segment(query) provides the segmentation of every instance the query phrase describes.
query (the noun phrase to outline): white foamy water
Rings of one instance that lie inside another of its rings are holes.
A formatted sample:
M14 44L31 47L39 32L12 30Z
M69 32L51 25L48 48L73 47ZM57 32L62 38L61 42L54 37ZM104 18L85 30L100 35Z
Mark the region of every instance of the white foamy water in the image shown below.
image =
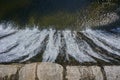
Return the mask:
M11 34L16 32L18 31L14 29L13 30L11 25L7 25L10 27L5 28L1 23L0 26L0 38L5 36L9 34Z
M43 62L55 62L59 56L57 55L61 55L64 54L64 58L65 56L68 61L72 58L69 58L69 56L81 63L88 62L98 63L97 62L97 60L99 60L110 63L112 61L120 61L114 56L120 57L120 40L119 29L114 29L111 31L117 31L117 33L115 34L111 33L106 31L98 30L87 29L83 31L78 32L82 34L82 35L78 35L77 32L78 31L64 30L46 29L40 30L36 28L31 29L27 28L23 29L16 29L11 27L11 25L8 25L6 28L2 25L0 25L0 63L9 62L24 62L40 54ZM107 50L105 51L109 54L104 54L103 50ZM86 38L87 36L88 40L85 40L84 35ZM113 57L108 55L114 55ZM64 48L65 51L61 50ZM90 46L93 44L94 44L94 46ZM88 42L91 41L93 42ZM100 47L99 49L97 48ZM82 36L83 34L84 36Z
M43 61L54 62L56 59L60 51L61 43L61 39L60 35L61 35L59 31L55 34L56 30L54 30L50 29L49 31L49 35L48 42L46 46L46 48L43 54Z
M95 62L95 60L91 58L91 57L86 54L85 55L81 49L81 52L78 46L78 45L75 40L76 40L74 32L73 35L71 31L64 31L63 33L65 40L67 49L66 47L66 54L69 54L70 55L80 62Z
M89 29L85 31L82 32L86 35L86 36L90 38L95 44L107 50L108 52L119 55L120 57L120 52L119 52L115 50L110 47L111 46L117 49L120 49L120 45L119 40L120 42L120 36L105 32L106 31L94 30ZM106 44L108 45L105 45Z

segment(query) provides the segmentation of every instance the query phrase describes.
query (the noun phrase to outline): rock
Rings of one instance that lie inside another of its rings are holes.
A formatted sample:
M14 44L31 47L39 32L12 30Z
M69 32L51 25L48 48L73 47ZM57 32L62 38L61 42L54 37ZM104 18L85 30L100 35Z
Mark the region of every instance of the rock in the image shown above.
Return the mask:
M16 80L17 79L17 75L18 67L20 66L16 65L0 65L0 80Z
M103 77L100 67L94 66L88 66L90 67L84 66L68 66L66 67L67 71L67 76L65 77L69 80L103 80Z
M33 63L31 64L27 64L23 67L20 69L19 74L19 80L35 80L36 76L36 69L37 63Z
M107 80L120 80L120 66L105 66L104 68Z
M63 80L63 67L60 65L52 63L42 63L38 65L37 71L37 75L39 80Z

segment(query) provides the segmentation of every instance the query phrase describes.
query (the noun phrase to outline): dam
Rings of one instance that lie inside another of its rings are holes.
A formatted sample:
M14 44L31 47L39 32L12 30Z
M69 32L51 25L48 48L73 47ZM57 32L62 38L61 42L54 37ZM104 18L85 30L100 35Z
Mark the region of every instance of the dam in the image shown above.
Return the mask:
M117 1L111 0L112 1L106 0L73 0L52 0L54 1L46 0L21 0L15 1L17 0L5 1L1 0L0 3L0 61L0 80L120 80L120 73L119 69L120 61L120 6L120 2L116 0Z

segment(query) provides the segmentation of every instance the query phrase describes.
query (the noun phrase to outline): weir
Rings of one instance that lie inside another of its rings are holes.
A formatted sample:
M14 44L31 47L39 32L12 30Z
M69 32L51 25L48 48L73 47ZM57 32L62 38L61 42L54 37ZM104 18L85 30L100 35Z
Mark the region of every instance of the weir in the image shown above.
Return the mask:
M120 80L120 23L120 0L0 0L0 80Z
M59 57L65 60L62 61L66 62L66 64L72 60L73 60L79 64L89 63L90 64L119 64L120 60L120 42L119 44L120 36L120 32L119 27L114 29L111 29L110 31L95 29L86 28L85 30L77 31L73 31L68 29L64 30L58 30L50 28L51 29L41 29L41 30L37 28L29 29L31 28L19 29L12 27L12 25L7 25L7 27L5 27L2 23L0 26L0 63L5 63L18 62L16 63L23 62L58 62L59 64L59 61L57 61ZM36 58L34 58L38 56L40 57ZM71 63L69 64L73 64L75 63Z

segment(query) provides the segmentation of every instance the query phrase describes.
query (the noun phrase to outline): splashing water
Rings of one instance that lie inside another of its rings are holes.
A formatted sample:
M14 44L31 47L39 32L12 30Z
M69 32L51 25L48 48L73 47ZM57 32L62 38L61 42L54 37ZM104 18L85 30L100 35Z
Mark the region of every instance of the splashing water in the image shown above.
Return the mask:
M36 28L30 29L29 28L23 29L15 29L11 27L11 25L6 26L8 27L4 27L1 23L0 28L0 63L19 62L25 62L30 60L35 57L39 55L41 55L42 60L40 61L47 62L56 62L56 61L59 56L57 55L64 55L68 61L72 58L69 57L72 57L76 61L80 63L87 63L85 62L91 63L89 62L96 63L115 63L119 64L120 62L120 33L120 28L112 29L111 32L100 30L96 30L88 29L81 31L62 30L48 29L46 29L40 30ZM39 58L36 59L40 60ZM65 51L62 50L64 49Z

